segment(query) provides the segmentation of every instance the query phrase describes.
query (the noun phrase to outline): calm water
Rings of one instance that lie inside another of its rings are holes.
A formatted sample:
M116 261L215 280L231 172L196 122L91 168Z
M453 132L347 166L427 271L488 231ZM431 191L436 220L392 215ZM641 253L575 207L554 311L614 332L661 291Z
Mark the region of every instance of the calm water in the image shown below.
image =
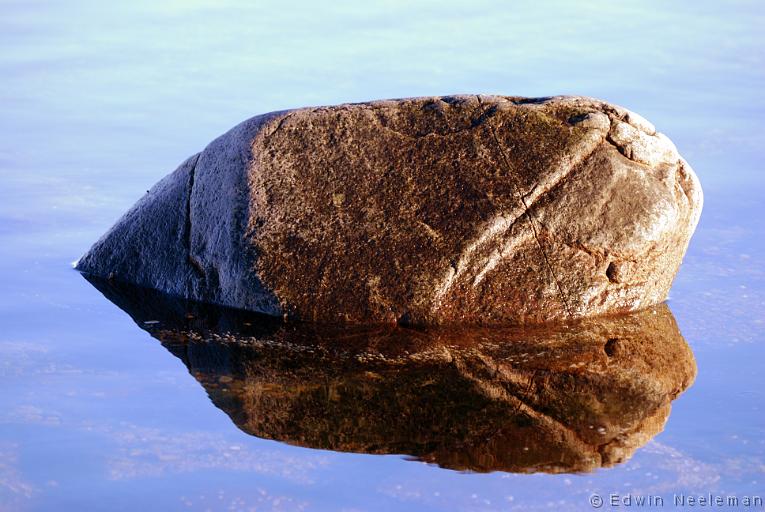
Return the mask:
M617 7L608 2L492 4L488 2L338 3L248 2L110 2L0 1L0 384L0 510L588 510L591 493L661 495L670 502L674 493L765 495L765 393L761 384L765 351L765 261L763 150L765 146L765 9L761 2L638 2ZM153 183L230 126L256 113L298 106L458 92L480 92L524 95L581 94L601 97L640 112L672 138L700 176L706 195L705 211L668 302L699 369L695 384L675 401L664 430L616 467L575 474L466 473L396 455L355 454L305 448L247 435L212 398L184 364L69 266Z

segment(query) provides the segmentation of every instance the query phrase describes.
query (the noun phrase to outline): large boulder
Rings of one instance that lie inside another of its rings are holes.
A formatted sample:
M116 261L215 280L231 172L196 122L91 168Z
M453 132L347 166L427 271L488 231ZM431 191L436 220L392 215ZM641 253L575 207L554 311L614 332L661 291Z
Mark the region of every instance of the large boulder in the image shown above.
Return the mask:
M664 428L673 400L694 381L696 362L665 303L627 315L594 317L569 323L528 327L354 325L286 323L250 313L188 301L113 281L90 278L92 283L185 364L217 406L245 433L307 447L374 454L404 454L451 469L479 471L548 472L581 472L622 463Z
M582 97L525 98L490 96L454 96L383 101L286 111L257 116L233 128L158 183L100 239L76 266L83 272L148 287L187 298L280 316L315 321L427 323L531 323L634 310L664 301L701 213L702 193L696 176L669 140L639 115L601 101Z

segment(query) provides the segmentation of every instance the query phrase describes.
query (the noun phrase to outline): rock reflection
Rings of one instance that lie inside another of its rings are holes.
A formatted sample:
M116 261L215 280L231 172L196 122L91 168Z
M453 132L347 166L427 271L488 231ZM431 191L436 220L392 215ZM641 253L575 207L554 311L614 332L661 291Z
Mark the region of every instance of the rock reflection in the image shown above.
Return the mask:
M255 436L313 448L377 454L401 454L456 470L528 472L582 472L621 463L664 428L672 401L693 382L696 371L694 358L666 304L626 316L589 319L566 325L525 328L470 328L334 327L284 323L258 315L176 299L148 290L89 278L96 287L183 362L207 392L214 405L226 412L239 429Z

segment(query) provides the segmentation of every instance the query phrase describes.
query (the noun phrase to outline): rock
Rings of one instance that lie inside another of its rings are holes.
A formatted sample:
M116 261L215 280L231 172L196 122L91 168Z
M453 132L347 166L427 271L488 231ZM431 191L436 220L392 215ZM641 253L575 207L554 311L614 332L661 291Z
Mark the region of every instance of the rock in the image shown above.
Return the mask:
M696 372L695 360L665 303L626 316L589 318L564 325L525 327L491 327L467 326L414 328L391 325L373 326L284 323L255 314L176 299L147 289L91 278L94 284L188 367L212 400L244 433L313 448L380 454L404 454L448 468L473 471L552 472L580 472L621 463L663 429L673 400L693 382Z
M277 112L252 118L226 133L157 184L77 263L78 270L206 302L309 321L344 322L529 324L634 310L664 301L702 210L702 192L696 176L670 141L641 116L598 100L579 97L525 98L490 96L457 96L383 101Z

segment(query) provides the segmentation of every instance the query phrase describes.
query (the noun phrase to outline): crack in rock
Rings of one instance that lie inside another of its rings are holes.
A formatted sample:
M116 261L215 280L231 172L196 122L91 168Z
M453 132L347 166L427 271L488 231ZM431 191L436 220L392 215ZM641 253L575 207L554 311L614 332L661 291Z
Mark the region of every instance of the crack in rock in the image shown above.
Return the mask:
M513 180L513 188L515 192L525 209L523 213L529 219L531 228L535 239L547 267L558 289L562 303L569 317L574 316L570 308L561 284L550 263L546 252L538 236L536 225L537 220L530 211L528 206L525 201L523 196L518 189L517 184ZM493 126L489 124L489 128L506 170L510 175L511 167L504 150Z
M184 238L185 247L188 261L200 278L204 280L206 275L203 265L197 260L193 253L192 244L192 203L195 180L196 168L201 157L201 153L196 156L189 173L188 193L186 199Z

